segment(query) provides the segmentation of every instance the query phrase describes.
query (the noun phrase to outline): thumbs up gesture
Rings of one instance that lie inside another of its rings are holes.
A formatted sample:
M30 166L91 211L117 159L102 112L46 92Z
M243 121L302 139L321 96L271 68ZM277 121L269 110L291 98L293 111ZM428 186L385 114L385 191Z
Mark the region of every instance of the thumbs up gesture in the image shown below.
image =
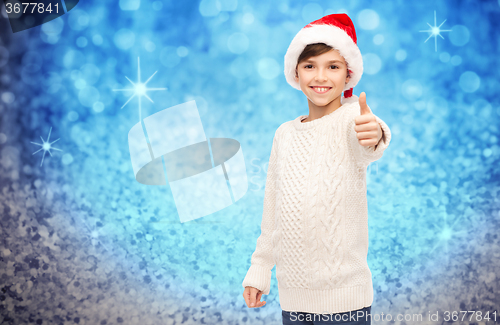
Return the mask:
M383 135L382 129L376 119L375 115L371 111L366 102L366 96L365 92L362 92L359 97L360 115L355 117L355 126L354 128L357 133L358 142L362 146L373 146L378 144Z

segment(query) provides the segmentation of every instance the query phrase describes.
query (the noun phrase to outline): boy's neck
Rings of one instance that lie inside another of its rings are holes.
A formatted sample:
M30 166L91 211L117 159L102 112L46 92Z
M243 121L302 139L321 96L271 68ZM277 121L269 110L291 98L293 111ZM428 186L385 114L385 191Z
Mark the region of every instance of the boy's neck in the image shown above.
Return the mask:
M307 118L303 120L302 119L302 123L307 122L309 122L322 117L329 114L333 112L337 109L342 106L341 101L341 95L327 105L325 106L318 106L313 103L308 99L309 109L309 114Z

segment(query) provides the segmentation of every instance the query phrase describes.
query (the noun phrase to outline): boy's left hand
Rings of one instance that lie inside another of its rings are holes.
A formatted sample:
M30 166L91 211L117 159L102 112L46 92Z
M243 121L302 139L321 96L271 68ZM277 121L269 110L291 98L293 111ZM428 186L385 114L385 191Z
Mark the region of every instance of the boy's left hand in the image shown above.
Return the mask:
M361 114L360 116L356 116L355 121L355 126L354 128L357 133L358 143L363 146L373 146L378 144L383 135L383 132L375 116L371 111L366 102L366 96L365 92L362 92L359 97L360 112Z

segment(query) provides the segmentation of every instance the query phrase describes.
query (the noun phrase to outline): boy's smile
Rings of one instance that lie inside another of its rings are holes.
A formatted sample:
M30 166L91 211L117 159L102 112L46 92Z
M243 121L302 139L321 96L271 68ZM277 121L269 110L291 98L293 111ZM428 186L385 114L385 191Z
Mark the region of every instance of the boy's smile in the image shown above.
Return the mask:
M332 88L333 87L325 87L311 86L311 88L317 92L317 93L322 94L326 93L326 92Z
M345 59L341 56L337 50L334 49L316 56L311 57L301 62L297 66L297 72L295 79L299 84L301 89L308 99L311 117L308 120L316 118L325 114L329 114L341 106L341 96L345 86L349 79L347 71L347 65Z

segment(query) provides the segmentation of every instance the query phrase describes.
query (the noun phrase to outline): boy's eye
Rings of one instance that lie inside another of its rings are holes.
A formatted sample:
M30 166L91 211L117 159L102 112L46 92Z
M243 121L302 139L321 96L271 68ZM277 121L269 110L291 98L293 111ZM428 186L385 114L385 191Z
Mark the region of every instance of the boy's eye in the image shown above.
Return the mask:
M305 65L304 68L309 69L307 68L312 68L312 65L308 64L310 65ZM329 66L334 68L332 69L339 69L339 67L335 65L333 65Z
M304 68L312 68L312 65L305 65ZM339 69L339 67L335 65L334 65L329 66L335 68Z

